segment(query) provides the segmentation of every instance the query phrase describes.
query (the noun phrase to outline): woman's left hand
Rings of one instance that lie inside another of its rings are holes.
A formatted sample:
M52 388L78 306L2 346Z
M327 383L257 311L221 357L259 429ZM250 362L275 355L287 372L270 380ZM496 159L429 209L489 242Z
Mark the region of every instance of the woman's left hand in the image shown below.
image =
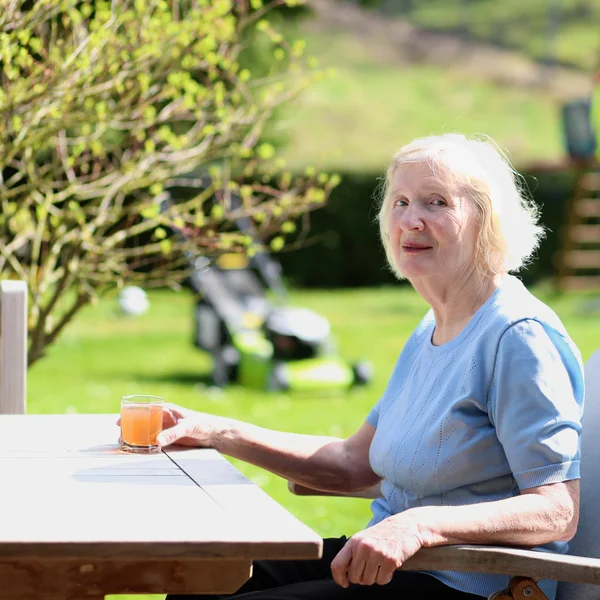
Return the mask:
M365 585L384 585L390 582L395 572L404 562L418 551L423 545L418 526L413 516L407 512L389 517L379 523L352 536L331 563L331 569L334 581L345 588L351 583Z

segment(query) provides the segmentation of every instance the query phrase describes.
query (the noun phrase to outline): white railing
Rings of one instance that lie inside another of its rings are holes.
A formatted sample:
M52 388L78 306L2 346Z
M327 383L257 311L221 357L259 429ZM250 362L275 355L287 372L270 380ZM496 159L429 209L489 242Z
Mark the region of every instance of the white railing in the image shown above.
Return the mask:
M26 409L27 343L27 286L24 281L0 281L0 414L24 414Z

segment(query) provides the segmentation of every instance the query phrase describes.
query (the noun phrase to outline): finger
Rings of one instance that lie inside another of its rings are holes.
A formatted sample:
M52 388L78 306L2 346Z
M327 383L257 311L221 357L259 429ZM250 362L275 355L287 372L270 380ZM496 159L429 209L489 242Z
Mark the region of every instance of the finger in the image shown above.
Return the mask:
M162 407L163 411L163 414L172 414L176 412L176 406L170 403L164 403Z
M334 581L343 588L347 588L349 584L347 576L347 571L352 558L352 550L350 542L348 541L336 556L331 564L331 570Z
M175 420L183 418L190 415L193 411L191 411L175 404L171 403L164 403L163 406L163 414L168 414Z
M361 552L360 549L355 546L352 550L352 560L351 560L347 570L348 576L348 581L351 583L362 583L362 575L368 558L365 552Z
M386 562L379 567L376 578L375 583L379 585L385 585L389 583L392 579L396 569L393 563Z
M116 423L117 426L120 426L121 424L121 418L119 417Z
M177 424L184 419L184 415L170 407L168 408L163 407L163 428L166 429L171 427Z
M367 560L365 564L361 579L359 582L364 585L372 585L375 583L380 566L376 560L372 559L373 560Z
M356 584L363 584L363 576L368 560L368 555L365 551L355 547L353 549L352 558L348 569L347 570L347 577L349 582Z
M189 437L193 437L193 428L189 424L181 423L163 431L157 436L157 442L159 446L163 447L174 443L182 438Z
M168 412L164 411L163 412L163 429L167 429L176 425L178 421L176 417L172 414Z

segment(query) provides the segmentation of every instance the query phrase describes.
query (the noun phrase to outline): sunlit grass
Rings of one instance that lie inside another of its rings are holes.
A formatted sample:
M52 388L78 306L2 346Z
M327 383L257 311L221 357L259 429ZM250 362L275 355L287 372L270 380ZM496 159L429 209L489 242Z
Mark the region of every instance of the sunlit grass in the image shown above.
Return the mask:
M549 59L574 65L587 70L597 67L598 52L600 48L600 34L597 26L600 21L600 4L591 0L564 0L554 5L546 0L529 0L525 2L517 0L479 0L465 4L464 0L430 0L415 4L415 10L406 16L415 24L450 31L465 27L477 40L494 43L500 42L536 59ZM402 11L398 8L391 11L399 16Z
M383 172L395 150L416 137L451 132L488 134L510 153L513 163L520 167L536 161L559 159L563 154L559 106L556 101L542 93L494 84L486 80L459 74L454 70L425 65L403 65L394 60L383 61L371 54L363 41L342 32L300 31L296 34L304 37L311 54L318 58L322 68L334 68L335 74L313 85L281 114L276 126L288 138L284 155L291 167L299 169L313 163L330 169Z

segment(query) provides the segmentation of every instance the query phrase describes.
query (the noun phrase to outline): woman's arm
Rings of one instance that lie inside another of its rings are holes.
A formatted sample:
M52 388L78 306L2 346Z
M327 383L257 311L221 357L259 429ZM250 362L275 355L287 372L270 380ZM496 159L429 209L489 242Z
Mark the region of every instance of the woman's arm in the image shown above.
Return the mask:
M353 436L346 439L281 432L267 429L232 419L195 412L169 404L164 411L165 427L158 440L161 447L178 442L188 445L213 447L224 454L258 466L302 485L325 491L348 492L364 489L377 483L380 479L372 470L369 463L369 449L376 429L366 422Z
M466 506L420 507L407 511L416 522L424 547L461 543L535 546L555 541L569 541L576 532L579 515L579 479L540 486L525 490L518 496L503 500Z
M573 480L524 490L520 496L498 501L462 506L443 506L417 507L389 517L351 537L333 561L331 567L334 580L344 588L351 583L367 585L388 583L397 569L421 548L442 545L464 543L476 544L534 546L554 541L571 539L576 531L579 509L579 480Z
M238 421L229 421L228 426L214 437L214 447L222 453L256 465L297 483L310 486L323 491L342 492L349 492L363 489L377 483L380 479L372 470L369 463L369 449L375 430L370 424L364 423L354 435L346 439L283 432L266 429Z

